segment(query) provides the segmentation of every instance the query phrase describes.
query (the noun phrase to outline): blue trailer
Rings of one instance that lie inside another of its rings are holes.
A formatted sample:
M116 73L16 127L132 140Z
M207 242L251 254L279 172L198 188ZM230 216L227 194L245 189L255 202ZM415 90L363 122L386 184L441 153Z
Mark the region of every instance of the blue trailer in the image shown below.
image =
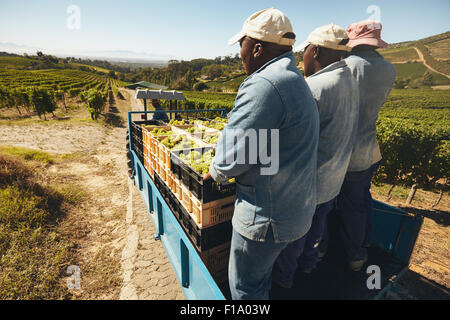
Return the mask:
M339 241L330 241L329 252L313 274L307 277L299 273L296 277L296 286L287 291L279 292L271 292L271 299L382 299L388 296L389 292L395 289L396 283L408 269L411 255L423 221L421 216L408 213L375 200L373 206L373 229L372 242L369 252L369 260L367 265L379 268L380 272L379 286L368 288L367 283L369 275L364 272L351 272L339 257L343 257L340 253ZM165 199L144 167L143 162L134 145L132 130L133 125L145 124L145 121L132 121L132 114L145 114L154 112L128 111L129 150L132 172L131 177L138 188L147 207L150 217L154 224L157 231L154 237L162 242L186 298L194 300L222 300L230 298L227 283L219 285L215 281L169 206ZM178 113L218 112L225 116L225 109L215 110L169 110L169 112ZM329 224L330 240L336 235L334 231L335 219L331 213Z

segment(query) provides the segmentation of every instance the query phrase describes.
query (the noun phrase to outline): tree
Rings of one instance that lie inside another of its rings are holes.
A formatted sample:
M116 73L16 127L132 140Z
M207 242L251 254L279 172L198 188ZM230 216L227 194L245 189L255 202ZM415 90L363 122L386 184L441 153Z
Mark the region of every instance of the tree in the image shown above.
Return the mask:
M29 99L32 105L40 118L42 114L47 121L45 113L51 113L55 116L53 112L56 110L56 105L54 93L42 88L33 87L29 93Z
M28 92L28 90L24 88L17 88L19 89L15 89L12 93L16 107L20 106L19 105L24 107L27 111L29 113L30 113L30 109L31 103L30 98Z
M101 92L95 89L91 89L89 90L81 93L80 95L82 99L86 104L86 106L91 115L91 119L96 120L98 120L98 116L103 110L106 104L106 95L105 95Z
M108 73L108 77L115 79L117 79L117 77L116 73L112 70L111 69Z
M211 64L202 68L202 74L205 74L208 78L209 79L214 79L219 77L223 75L224 71L224 67L223 69L222 66L217 64Z
M11 108L15 106L20 116L22 113L19 108L19 106L16 102L16 98L15 96L16 92L13 90L9 90L8 92L7 90L6 100L5 100L7 108Z
M202 91L208 89L208 86L203 82L199 82L197 83L193 86L193 89L196 91Z
M195 82L195 78L193 73L192 70L189 69L186 73L184 77L184 80L189 89L191 89L193 86Z

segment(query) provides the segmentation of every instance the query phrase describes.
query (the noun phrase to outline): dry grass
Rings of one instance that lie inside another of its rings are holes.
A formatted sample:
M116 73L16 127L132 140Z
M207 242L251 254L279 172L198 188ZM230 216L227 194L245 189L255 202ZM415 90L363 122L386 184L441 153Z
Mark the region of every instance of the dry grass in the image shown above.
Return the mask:
M73 243L63 234L58 229L58 224L64 217L65 199L64 195L45 185L41 184L35 171L43 169L42 164L36 163L29 164L16 158L0 154L0 276L0 299L67 299L72 296L60 282L61 276L73 260Z

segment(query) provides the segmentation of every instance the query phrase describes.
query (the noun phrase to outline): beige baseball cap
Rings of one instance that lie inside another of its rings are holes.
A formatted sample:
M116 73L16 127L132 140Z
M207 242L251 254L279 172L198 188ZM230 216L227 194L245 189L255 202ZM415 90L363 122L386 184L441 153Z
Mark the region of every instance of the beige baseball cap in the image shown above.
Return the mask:
M351 48L346 45L340 45L339 43L343 40L349 38L345 30L339 26L333 23L316 28L308 37L307 40L295 48L295 51L303 51L307 46L311 44L335 50L351 51Z
M274 8L262 10L251 15L245 22L241 31L230 39L227 44L232 45L240 41L243 37L247 36L258 40L284 45L292 46L295 42L295 35L290 21L287 16L279 10ZM288 38L287 35L289 32L293 35Z

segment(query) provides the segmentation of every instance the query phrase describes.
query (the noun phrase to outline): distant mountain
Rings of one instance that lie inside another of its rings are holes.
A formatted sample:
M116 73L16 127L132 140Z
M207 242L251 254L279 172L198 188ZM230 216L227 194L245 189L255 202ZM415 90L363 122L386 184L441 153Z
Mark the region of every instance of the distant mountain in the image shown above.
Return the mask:
M6 43L0 42L0 51L2 51L19 54L25 54L23 53L31 54L35 54L37 50L38 51L42 51L43 49L42 48L34 47L7 42Z
M0 51L2 51L19 54L34 54L38 51L41 51L46 54L50 54L59 57L72 57L105 60L113 62L136 63L149 63L159 65L167 65L167 62L172 59L176 59L176 57L142 52L138 52L123 50L90 51L78 52L59 50L48 49L12 43L8 42L6 43L0 42Z

